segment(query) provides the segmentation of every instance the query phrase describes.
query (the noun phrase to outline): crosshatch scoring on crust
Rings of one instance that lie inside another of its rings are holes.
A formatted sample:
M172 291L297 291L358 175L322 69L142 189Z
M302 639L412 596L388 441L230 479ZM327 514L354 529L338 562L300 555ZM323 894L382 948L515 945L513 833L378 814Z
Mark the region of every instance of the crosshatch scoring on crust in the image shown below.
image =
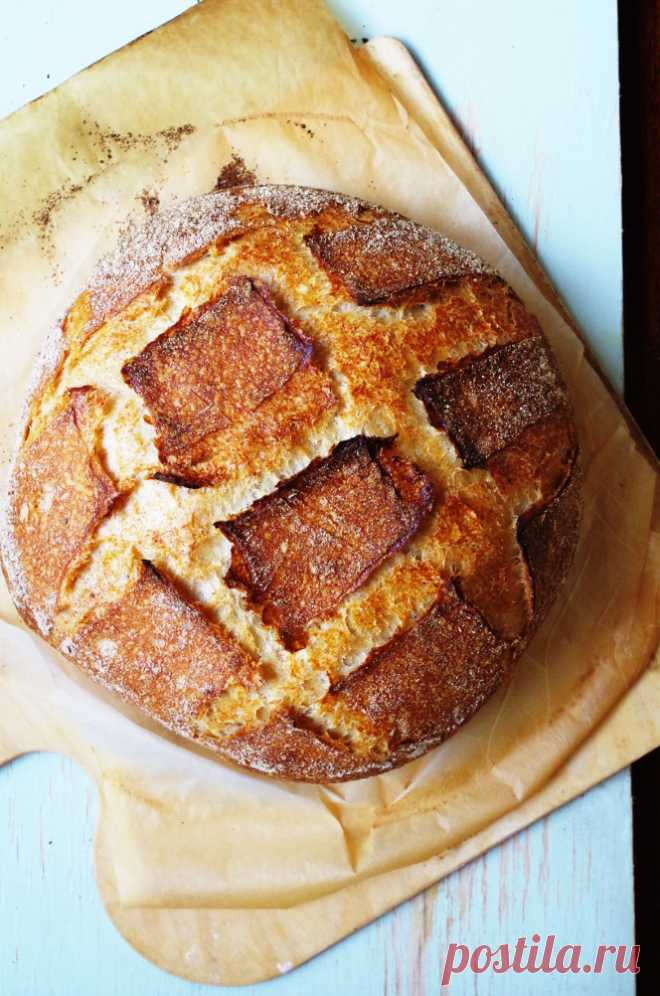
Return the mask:
M266 287L259 282L243 276L230 280L228 290L221 297L189 314L148 345L141 354L124 365L122 373L126 381L143 399L155 424L159 454L164 462L213 433L231 426L244 413L252 411L286 384L297 369L309 363L313 344L278 311Z
M169 457L164 470L154 474L155 479L165 480L190 488L228 484L277 466L279 461L285 461L292 450L305 445L313 431L323 433L323 427L331 423L334 414L341 404L328 374L312 362L295 371L285 388L265 399L256 410L244 413L225 429L208 435L185 451Z
M12 474L2 562L12 594L25 619L87 672L178 733L259 771L321 783L371 775L418 756L453 733L505 679L559 591L578 539L580 496L577 440L565 389L537 322L511 288L486 264L446 238L381 207L333 193L297 187L253 186L200 195L127 229L62 322L66 347L57 366L44 367L30 399L28 424ZM121 484L112 477L122 455Z
M417 531L433 503L432 481L416 466L397 454L390 441L359 436L337 445L328 458L318 460L233 520L216 524L232 543L231 567L226 579L228 584L245 588L252 603L261 607L264 621L275 626L286 646L294 648L304 645L307 625L330 614L348 594L357 589L386 557L402 547Z

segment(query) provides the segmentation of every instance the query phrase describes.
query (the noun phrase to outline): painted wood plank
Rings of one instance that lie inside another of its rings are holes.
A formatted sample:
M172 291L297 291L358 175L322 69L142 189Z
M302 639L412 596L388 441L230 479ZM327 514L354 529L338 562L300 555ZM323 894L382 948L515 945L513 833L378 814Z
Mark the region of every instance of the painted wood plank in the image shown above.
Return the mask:
M440 992L443 961L449 942L462 943L472 949L480 944L515 943L520 936L557 934L558 943L583 944L586 959L599 943L632 944L632 923L629 878L610 872L620 853L621 839L630 847L629 786L626 773L615 777L464 868L299 971L299 989L292 985L291 993L312 992L383 993L388 996L431 996ZM598 980L588 976L463 974L454 978L448 991L456 996L556 996L558 991L569 994L605 992L610 996L630 996L634 991L634 978L609 971ZM619 832L603 837L602 827L616 825Z
M407 0L330 0L353 37L393 34L410 44L466 134L617 383L621 375L616 14L615 0L558 0L540 5L518 0ZM415 996L438 993L446 944L514 943L519 935L556 933L560 941L586 945L631 943L633 924L629 778L624 772L291 974L266 986L242 988L235 993L293 996L307 992ZM0 769L0 993L7 996L65 996L93 992L99 996L203 994L209 990L166 975L140 958L115 932L99 903L91 868L91 844L96 818L95 792L84 774L66 759L36 754ZM0 29L0 114L7 113L92 61L191 5L187 0L115 0L107 9L78 0L36 0L12 6ZM634 978L609 973L598 980L586 977L465 975L452 981L450 993L489 996L596 992L633 996Z
M290 974L264 985L222 990L232 996L292 996L341 992L353 996L431 996L439 993L443 962L448 943L497 945L534 933L557 935L558 943L583 944L586 958L599 943L632 944L629 878L616 872L622 849L630 848L629 787L625 772L606 782ZM97 816L96 791L84 772L67 759L41 753L21 758L0 768L0 797L3 817L0 823L0 992L5 996L68 996L91 993L97 996L192 996L208 989L167 975L140 957L115 931L100 904L93 876L92 842ZM556 996L558 989L569 994L593 993L595 980L587 976L474 975L468 972L453 979L449 991L457 996L478 992L479 996ZM608 972L596 984L610 996L631 996L633 977Z

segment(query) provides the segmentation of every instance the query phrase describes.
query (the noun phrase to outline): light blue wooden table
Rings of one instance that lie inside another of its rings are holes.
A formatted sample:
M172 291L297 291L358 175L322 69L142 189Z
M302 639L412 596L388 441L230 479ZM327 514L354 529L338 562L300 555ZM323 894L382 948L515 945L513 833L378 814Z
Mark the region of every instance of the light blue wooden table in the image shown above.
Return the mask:
M616 386L622 383L617 37L615 0L335 0L330 4L353 37L393 34L409 45L457 121L584 330ZM273 982L230 992L274 996L405 994L411 996L440 993L441 962L449 942L498 945L532 933L557 935L558 943L583 944L586 956L600 944L631 944L634 937L630 781L625 771L291 974ZM93 875L91 846L96 819L95 791L85 775L65 758L32 754L0 769L0 996L200 996L206 989L166 975L139 957L114 931L98 899ZM115 0L106 6L79 0L23 0L4 9L0 31L0 117L45 91L79 69L190 6L186 0ZM557 992L633 996L635 977L608 972L600 976L464 974L454 980L449 991L457 996L556 996Z

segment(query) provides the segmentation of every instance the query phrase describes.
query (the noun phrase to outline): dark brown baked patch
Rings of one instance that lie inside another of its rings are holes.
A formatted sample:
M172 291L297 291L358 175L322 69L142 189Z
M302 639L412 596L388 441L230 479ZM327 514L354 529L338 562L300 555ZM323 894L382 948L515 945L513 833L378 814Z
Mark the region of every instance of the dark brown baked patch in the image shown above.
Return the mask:
M511 443L529 426L544 417L567 410L566 396L555 365L547 347L539 335L494 348L478 356L470 356L456 365L447 365L437 373L422 378L415 387L415 395L423 402L432 425L447 432L459 451L466 467L482 466L488 459Z
M387 441L359 436L337 445L329 457L315 462L234 520L217 524L232 543L232 560L226 583L245 588L254 604L262 606L263 619L277 628L285 645L292 648L303 645L307 624L332 612L346 595L357 589L384 559L402 546L418 529L433 500L431 481L414 465L397 454Z
M117 602L110 604L100 615L78 628L74 641L64 644L62 649L93 674L162 721L177 727L195 717L209 699L223 691L232 678L249 687L260 683L258 664L222 626L211 621L192 603L186 599L170 581L147 562L141 562L136 579Z
M363 665L332 689L327 698L342 703L353 712L366 716L375 729L387 732L391 750L408 745L421 745L430 738L440 740L448 736L480 706L504 678L512 661L511 644L494 633L477 610L462 598L451 582L443 589L434 605L417 622L371 652Z
M124 365L122 372L125 380L144 400L155 424L159 452L163 462L207 436L229 426L245 413L252 411L286 384L296 370L309 362L313 345L278 311L265 285L245 277L232 279L226 293L216 301L188 315L148 345L141 354Z
M317 227L305 237L305 242L333 281L343 286L357 303L366 305L384 302L400 293L423 285L489 271L485 264L470 252L459 247L454 243L408 220L391 216L378 218L370 222L357 223L341 229L325 231Z
M97 526L110 509L117 495L114 483L101 464L95 448L96 430L105 408L103 395L93 387L83 387L67 391L65 405L21 451L15 470L9 501L9 514L13 524L14 540L21 557L23 597L29 596L32 616L40 629L47 628L66 576L86 547Z
M580 491L580 477L578 465L574 463L568 481L559 493L543 508L521 518L518 525L518 538L526 559L532 582L535 618L537 625L546 614L565 578L570 567L578 536L581 506Z

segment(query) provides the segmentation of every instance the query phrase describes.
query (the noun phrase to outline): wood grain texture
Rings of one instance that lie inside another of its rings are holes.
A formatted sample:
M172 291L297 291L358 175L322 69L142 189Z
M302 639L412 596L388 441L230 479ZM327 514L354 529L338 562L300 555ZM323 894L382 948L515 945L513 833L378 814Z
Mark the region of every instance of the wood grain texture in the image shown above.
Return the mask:
M622 854L631 849L628 773L621 773L518 835L288 975L263 985L223 989L230 996L294 996L341 993L355 996L432 996L439 993L443 959L449 942L498 945L525 935L555 933L559 943L584 944L586 957L598 943L632 944L630 869L621 869ZM42 753L21 758L0 769L2 879L0 885L0 992L5 996L139 996L200 996L212 990L164 974L137 954L116 934L99 901L93 874L92 842L97 814L96 792L86 775L71 761ZM468 972L452 981L449 993L485 996L557 996L559 976L485 975L477 977ZM561 993L632 996L635 979L609 971L598 980L582 976L561 977Z
M426 0L332 0L330 5L356 39L388 32L409 44L466 134L528 237L616 382L621 383L616 27L615 0L556 0L551 4L529 4L528 0ZM439 993L442 959L448 943L512 943L521 935L556 933L563 943L631 943L633 931L629 777L623 772L281 980L234 991L244 996L346 993L350 996L422 996ZM0 769L0 993L4 996L138 996L199 996L211 990L166 975L142 959L117 935L103 911L93 880L91 842L96 821L95 792L85 775L69 761L46 755L30 755ZM12 8L13 25L5 17L0 78L5 114L108 51L191 5L181 0L118 0L104 12L76 0L63 0L55 8L45 0ZM632 996L635 978L607 973L598 980L587 977L466 975L448 990L458 996L556 996L557 992ZM78 25L74 38L68 28L73 17Z

